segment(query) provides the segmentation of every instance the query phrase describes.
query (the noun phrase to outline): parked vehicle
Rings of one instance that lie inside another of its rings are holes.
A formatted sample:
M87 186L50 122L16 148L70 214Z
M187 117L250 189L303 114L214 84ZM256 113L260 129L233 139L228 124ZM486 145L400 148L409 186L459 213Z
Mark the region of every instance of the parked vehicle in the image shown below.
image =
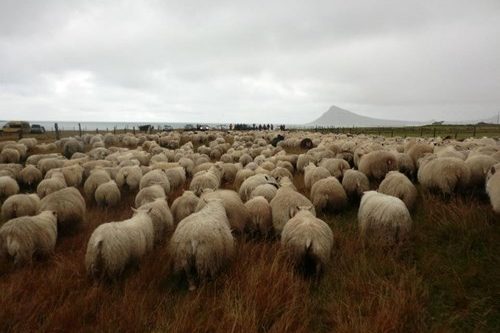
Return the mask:
M29 122L23 121L8 121L3 127L3 133L16 133L20 132L25 133L29 133L31 132L31 128Z
M184 130L186 131L190 131L195 130L195 127L191 124L187 124L184 126Z
M38 124L32 124L31 127L31 133L36 134L42 134L46 132L45 127Z
M174 130L172 126L168 125L164 125L163 127L163 131L169 132Z

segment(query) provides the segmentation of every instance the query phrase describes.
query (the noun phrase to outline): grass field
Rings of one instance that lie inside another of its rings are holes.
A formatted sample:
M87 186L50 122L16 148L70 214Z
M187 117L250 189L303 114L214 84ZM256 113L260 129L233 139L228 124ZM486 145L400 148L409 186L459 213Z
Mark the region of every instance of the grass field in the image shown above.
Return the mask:
M169 265L170 259L166 244L159 246L138 264L131 267L117 283L98 283L87 278L83 262L87 242L94 228L102 222L125 219L132 215L131 207L135 193L124 194L120 205L112 209L102 209L87 201L86 225L77 233L60 237L53 257L43 261L36 261L32 266L15 269L6 263L0 267L0 332L268 332L500 332L500 223L483 194L465 193L448 199L428 193L421 193L416 210L411 213L414 221L411 242L397 252L383 250L369 244L364 246L358 236L357 223L357 206L353 205L338 214L319 214L333 229L335 241L333 258L323 277L318 281L304 278L295 272L287 261L278 242L239 238L235 259L219 277L193 292L188 292L186 283L179 277L172 274ZM300 192L305 193L302 175L295 175L294 182ZM183 190L179 190L168 199L170 204Z

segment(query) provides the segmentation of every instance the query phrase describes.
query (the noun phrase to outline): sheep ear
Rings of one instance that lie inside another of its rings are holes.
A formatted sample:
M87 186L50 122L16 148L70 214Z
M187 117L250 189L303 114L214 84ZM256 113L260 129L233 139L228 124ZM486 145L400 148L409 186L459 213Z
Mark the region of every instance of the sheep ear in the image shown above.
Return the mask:
M491 173L492 175L495 174L496 170L494 166L492 166L491 169Z

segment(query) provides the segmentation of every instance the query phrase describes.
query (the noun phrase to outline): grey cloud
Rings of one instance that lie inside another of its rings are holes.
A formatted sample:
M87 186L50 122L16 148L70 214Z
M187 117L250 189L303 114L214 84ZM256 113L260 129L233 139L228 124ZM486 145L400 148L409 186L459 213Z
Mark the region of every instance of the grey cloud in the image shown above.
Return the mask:
M500 99L500 43L496 35L500 28L500 1L374 1L251 1L245 3L232 1L130 1L4 1L0 3L0 118L37 118L42 108L47 119L76 120L141 120L145 117L152 120L175 121L242 121L307 122L334 104L368 115L395 119L468 118L488 117L498 112Z

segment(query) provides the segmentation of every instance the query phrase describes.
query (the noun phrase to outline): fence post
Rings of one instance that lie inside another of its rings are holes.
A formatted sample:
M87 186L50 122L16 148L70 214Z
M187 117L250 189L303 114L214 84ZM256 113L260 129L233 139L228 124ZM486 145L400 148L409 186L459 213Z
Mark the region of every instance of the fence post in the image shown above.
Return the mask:
M79 133L80 138L82 135L81 125L82 124L78 123Z
M133 134L135 135L136 134L135 127L134 125L133 127Z
M114 126L113 133L115 136L116 134L116 126Z
M391 128L391 137L395 136L394 135L394 128Z
M424 136L423 135L423 127L421 127L420 130L420 137Z
M455 130L454 139L456 140L457 139L458 131L459 130Z
M477 136L476 135L476 126L473 126L473 137Z
M54 125L55 130L56 140L59 140L60 138L59 130L58 125L56 122Z
M434 126L433 131L433 136L435 139L436 135L436 129Z
M23 129L22 126L18 132L18 140L22 139L23 137Z

